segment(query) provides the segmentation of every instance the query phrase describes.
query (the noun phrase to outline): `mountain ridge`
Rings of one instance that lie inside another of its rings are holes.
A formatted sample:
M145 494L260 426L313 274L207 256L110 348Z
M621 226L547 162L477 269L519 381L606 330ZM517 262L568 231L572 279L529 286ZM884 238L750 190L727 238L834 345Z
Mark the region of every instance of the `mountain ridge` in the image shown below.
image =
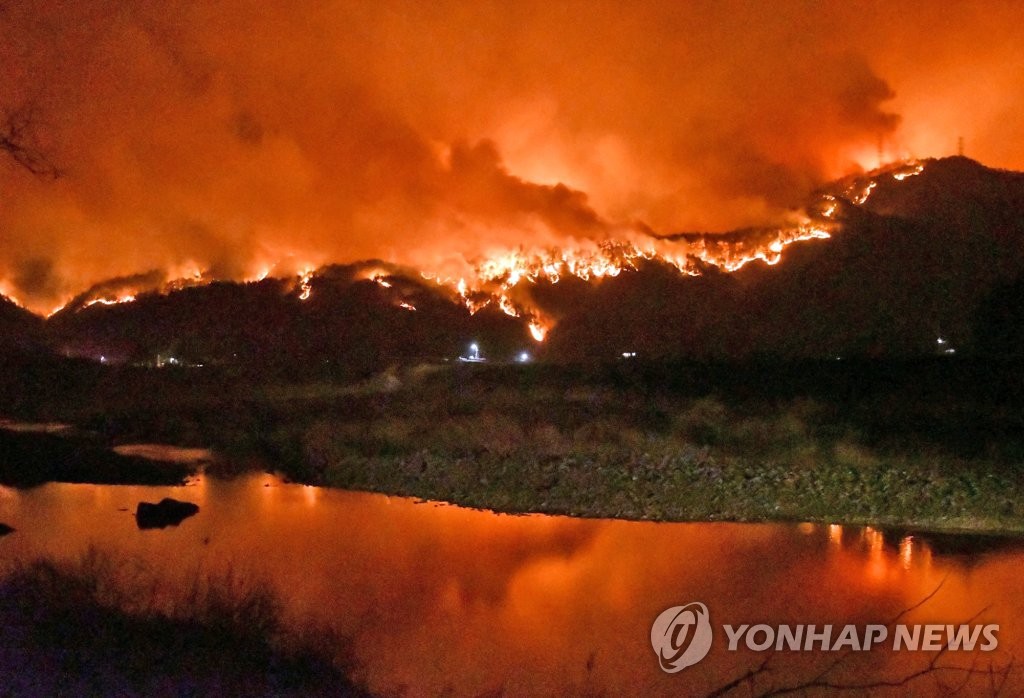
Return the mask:
M479 341L493 359L505 359L525 353L557 360L605 359L636 351L639 355L735 358L764 354L785 356L904 355L984 351L978 321L990 296L1024 276L1024 173L995 170L961 156L899 165L845 178L821 189L807 207L816 220L833 220L831 240L793 242L773 265L756 260L729 274L708 264L692 277L656 259L638 259L621 273L595 283L570 276L554 281L539 279L517 291L554 324L545 343L532 341L527 316L502 313L494 303L473 314L467 300L407 269L378 260L325 267L303 278L269 279L246 283L219 281L132 296L133 302L89 301L86 293L46 320L29 319L10 302L0 303L0 320L7 336L33 335L61 354L113 361L151 361L162 354L176 354L194 363L233 361L312 363L338 361L367 370L394 362L454 358L471 341ZM96 285L112 289L148 276L138 275Z

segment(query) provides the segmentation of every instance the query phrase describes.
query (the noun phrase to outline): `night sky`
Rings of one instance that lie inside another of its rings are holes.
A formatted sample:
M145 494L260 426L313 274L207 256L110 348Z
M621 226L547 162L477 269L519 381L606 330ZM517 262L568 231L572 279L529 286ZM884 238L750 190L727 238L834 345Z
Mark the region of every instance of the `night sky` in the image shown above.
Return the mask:
M433 270L516 245L562 245L637 231L724 230L781 221L820 183L892 159L952 155L961 136L968 155L990 166L1024 170L1023 4L1012 2L772 2L291 2L275 7L257 2L0 2L0 107L7 116L31 114L31 142L64 174L57 179L33 175L7 158L0 165L0 289L43 313L100 279L161 269L172 275L197 267L219 278L246 278L269 268L289 272L306 265L376 257Z

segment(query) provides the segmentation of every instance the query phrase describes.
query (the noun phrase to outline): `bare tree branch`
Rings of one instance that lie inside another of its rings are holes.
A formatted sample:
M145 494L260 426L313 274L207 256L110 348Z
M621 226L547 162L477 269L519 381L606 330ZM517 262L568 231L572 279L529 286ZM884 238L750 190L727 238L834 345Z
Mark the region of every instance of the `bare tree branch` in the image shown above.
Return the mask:
M759 694L759 698L765 698L805 692L812 689L822 689L836 691L867 691L885 688L901 688L922 677L929 675L935 676L937 681L940 674L952 674L960 679L956 685L948 686L941 684L944 694L950 695L963 691L973 677L987 677L991 695L996 696L1003 691L1014 665L1014 657L1010 657L1005 667L998 670L994 661L990 661L986 668L979 668L977 657L973 657L971 665L967 667L943 666L939 663L949 650L949 640L939 650L932 654L927 664L920 669L897 677L886 677L867 681L847 683L834 680L828 677L851 657L852 651L845 652L812 677L793 684L770 688ZM775 657L773 652L759 664L708 694L708 698L718 698L744 685L749 687L751 695L755 695L754 683L757 678L772 671L770 664ZM945 577L932 591L915 604L902 610L885 625L891 632L899 621L934 598L946 582ZM986 606L965 622L970 624L987 611Z
M36 135L38 121L33 108L21 107L4 113L0 127L0 151L7 153L15 162L36 176L55 179L62 175L61 170L52 162L39 145Z
M805 691L812 688L819 688L840 691L863 691L884 688L901 688L921 677L938 672L965 674L968 679L976 675L989 673L972 667L961 667L939 666L939 661L949 650L948 640L938 651L933 654L925 667L897 678L886 678L863 682L843 683L826 680L824 676L843 663L841 661L850 655L845 655L813 679L790 686L772 689L762 694L761 698L784 695ZM967 620L966 624L972 623L989 608L985 607ZM896 617L903 616L909 610ZM915 606L920 608L920 602Z
M708 695L707 698L717 698L726 694L744 683L751 682L759 675L770 671L768 666L775 653L772 653L762 661L758 667L748 670L748 672L720 687Z

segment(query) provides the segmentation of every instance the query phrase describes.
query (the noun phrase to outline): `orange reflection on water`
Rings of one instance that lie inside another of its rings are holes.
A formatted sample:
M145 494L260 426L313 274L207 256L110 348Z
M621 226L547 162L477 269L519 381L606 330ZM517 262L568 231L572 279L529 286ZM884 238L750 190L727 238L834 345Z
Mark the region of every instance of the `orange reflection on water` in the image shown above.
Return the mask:
M834 524L830 524L829 527L829 538L830 542L836 545L840 545L842 542L842 526Z
M900 542L900 560L903 568L909 570L913 562L914 556L914 536L905 536Z
M932 600L912 613L913 622L966 620L986 605L1003 628L1000 649L1023 656L1019 625L1024 609L1014 590L1023 555L1016 548L983 555L934 556L920 535L889 541L881 530L810 525L663 524L495 514L397 498L288 485L264 475L225 482L206 478L181 488L107 487L49 485L29 491L0 490L0 519L19 529L0 541L0 554L7 559L40 555L77 556L92 543L117 555L138 557L170 580L230 566L234 572L275 586L295 623L312 617L352 639L360 676L373 690L384 693L477 695L500 690L506 695L606 693L612 695L704 695L764 659L748 652L729 653L721 631L707 660L675 676L661 673L649 643L650 622L666 607L699 600L710 608L713 625L751 623L884 623L942 586ZM200 502L201 512L174 529L139 532L131 515L138 500L155 501L164 496ZM846 676L913 670L925 656L875 651L856 659ZM772 680L799 679L834 656L811 653L778 656ZM928 678L913 685L918 694L942 693Z

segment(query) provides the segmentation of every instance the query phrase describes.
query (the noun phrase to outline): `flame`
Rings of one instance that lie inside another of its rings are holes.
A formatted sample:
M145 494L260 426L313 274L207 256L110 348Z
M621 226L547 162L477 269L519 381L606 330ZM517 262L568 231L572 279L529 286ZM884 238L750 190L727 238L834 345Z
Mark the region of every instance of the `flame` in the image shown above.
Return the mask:
M313 268L307 268L299 272L299 284L300 292L298 298L302 301L308 300L311 296L312 291L311 282L316 270Z
M0 280L0 295L12 303L21 308L25 307L14 295L11 289L11 285L4 280Z
M853 185L847 190L847 194L852 202L858 205L865 204L872 192L877 185L876 181L872 180L862 187L858 187L857 185Z
M844 193L849 200L856 205L862 205L867 202L876 187L883 176L890 176L896 181L901 182L924 171L925 167L924 163L918 160L912 159L891 164L872 171L864 177L855 178L847 188Z
M529 322L528 328L531 335L536 342L543 342L549 330L550 329L541 324L538 320L534 319Z
M567 247L496 249L461 266L458 274L447 274L437 269L421 269L420 276L446 291L473 315L491 305L510 317L526 319L529 333L538 342L543 342L556 322L526 300L530 294L515 291L521 284L558 284L569 277L593 283L639 269L645 263L666 264L680 273L696 276L709 265L732 273L757 260L772 266L780 262L787 247L798 242L830 238L838 224L834 221L841 207L840 197L857 206L865 204L883 176L901 182L924 171L924 162L909 159L843 181L836 193L824 193L808 208L809 214L797 217L791 225L742 236L700 234L659 237L635 230L623 232L618 239L578 241ZM117 295L104 295L86 299L74 311L97 305L111 305L132 302L143 292L166 293L211 281L197 264L189 262L166 273L167 282L157 288L119 289ZM299 267L293 278L299 301L309 300L318 266L308 263ZM392 289L391 271L379 265L362 272L359 278L371 280L384 289ZM285 262L272 265L263 260L246 282L263 281ZM6 284L0 281L0 293L17 303ZM397 306L413 312L417 308L404 300L395 299ZM67 309L62 305L51 314ZM296 270L293 260L287 266Z
M920 174L924 169L924 164L918 161L910 161L902 168L892 174L893 178L898 181L902 181L910 177Z
M498 305L504 314L514 317L519 317L519 313L510 299L506 295L501 295L498 301Z
M825 195L823 198L821 213L822 216L830 219L834 217L838 209L839 205L835 197L831 195Z
M109 306L114 305L132 302L136 300L136 295L130 293L111 298L96 298L85 302L79 309L84 309L92 306L98 304Z

